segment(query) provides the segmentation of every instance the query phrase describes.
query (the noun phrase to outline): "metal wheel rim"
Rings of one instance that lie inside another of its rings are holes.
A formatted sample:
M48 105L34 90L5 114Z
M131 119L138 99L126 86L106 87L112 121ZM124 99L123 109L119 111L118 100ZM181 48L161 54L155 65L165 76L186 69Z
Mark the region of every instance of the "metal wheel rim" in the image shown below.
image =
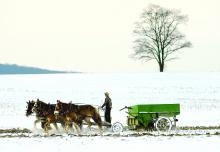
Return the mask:
M160 117L156 122L155 126L156 126L157 131L162 132L166 132L171 130L172 124L169 118L164 117Z
M112 127L112 131L114 132L118 132L118 133L123 131L123 125L121 123L117 122L113 124Z

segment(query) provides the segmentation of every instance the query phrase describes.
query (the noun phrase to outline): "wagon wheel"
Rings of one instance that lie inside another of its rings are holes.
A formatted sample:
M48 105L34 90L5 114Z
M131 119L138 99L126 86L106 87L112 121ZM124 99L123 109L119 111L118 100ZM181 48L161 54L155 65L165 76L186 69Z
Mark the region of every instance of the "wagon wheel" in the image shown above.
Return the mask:
M155 124L155 128L156 126L157 131L162 132L170 131L172 127L172 123L170 119L166 117L162 117L158 118Z
M117 122L113 124L112 127L112 131L118 133L123 131L123 125L119 122Z

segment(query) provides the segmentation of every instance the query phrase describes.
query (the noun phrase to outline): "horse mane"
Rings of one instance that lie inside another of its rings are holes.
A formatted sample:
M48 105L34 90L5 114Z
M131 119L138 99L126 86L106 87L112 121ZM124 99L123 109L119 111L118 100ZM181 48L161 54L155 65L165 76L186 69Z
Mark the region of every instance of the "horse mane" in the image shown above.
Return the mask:
M76 112L78 111L78 108L79 106L72 103L73 102L67 103L66 103L59 101L59 102L62 106L61 111L60 109L60 113L61 115L65 115L65 114L73 111Z
M44 102L39 100L38 98L36 103L40 105L41 106L37 107L37 110L38 114L42 114L45 115L49 114L53 114L55 109L55 104L49 104L51 103L48 104Z

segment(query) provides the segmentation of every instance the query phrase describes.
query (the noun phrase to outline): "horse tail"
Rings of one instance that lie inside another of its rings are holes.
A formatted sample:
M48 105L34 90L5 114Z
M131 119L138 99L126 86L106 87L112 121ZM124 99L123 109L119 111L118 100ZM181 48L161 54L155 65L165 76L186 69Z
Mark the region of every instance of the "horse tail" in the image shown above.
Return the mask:
M93 107L94 111L93 115L93 119L98 125L100 128L102 126L102 122L101 117L98 111L95 107Z

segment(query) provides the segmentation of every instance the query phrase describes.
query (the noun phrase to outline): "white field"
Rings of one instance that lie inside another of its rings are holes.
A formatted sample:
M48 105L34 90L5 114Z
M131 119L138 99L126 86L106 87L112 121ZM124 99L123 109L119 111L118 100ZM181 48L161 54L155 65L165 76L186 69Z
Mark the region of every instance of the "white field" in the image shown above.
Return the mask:
M126 125L126 115L125 111L118 111L122 107L136 104L163 103L181 103L181 113L178 117L178 126L220 126L220 73L212 72L214 73L162 73L118 74L68 74L46 75L0 75L0 129L21 128L33 129L34 116L25 117L26 102L29 100L35 100L38 98L46 102L55 103L57 99L67 102L71 101L77 103L86 103L96 105L102 105L104 98L104 92L109 91L113 102L113 107L112 116L113 122L119 121ZM199 136L163 137L144 136L138 137L108 137L104 136L92 137L71 137L67 136L59 137L12 138L0 138L0 151L44 151L48 150L55 151L117 151L121 150L132 151L144 151L148 150L161 151L189 151L193 150L198 151L208 151L217 152L220 148L220 135L210 136Z
M69 151L78 152L90 152L88 151L95 152L121 152L126 151L130 152L147 151L162 152L160 151L171 152L188 152L192 151L199 152L219 152L220 147L219 140L220 142L220 137L215 136L213 137L171 137L173 138L167 137L134 137L128 138L96 137L78 137L70 138L66 137L62 138L58 137L58 138L51 137L47 138L14 138L8 139L6 138L0 139L0 144L1 152L30 152L28 151L35 152L44 152L48 151L53 152L65 152Z

